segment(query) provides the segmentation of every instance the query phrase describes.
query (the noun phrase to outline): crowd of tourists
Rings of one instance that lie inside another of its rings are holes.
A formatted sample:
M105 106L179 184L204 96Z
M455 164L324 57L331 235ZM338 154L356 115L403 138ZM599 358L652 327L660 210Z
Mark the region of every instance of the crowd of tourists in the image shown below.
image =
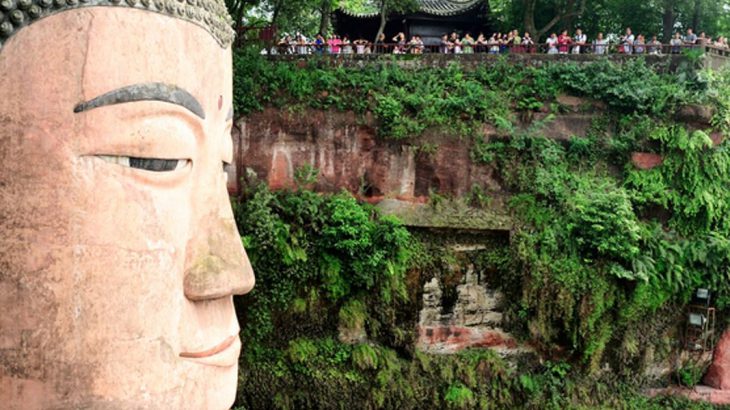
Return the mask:
M643 33L634 34L629 27L622 36L605 36L600 32L591 40L579 28L571 36L566 29L559 34L555 32L551 33L545 42L537 44L528 31L521 35L517 29L504 33L494 33L489 37L481 33L474 38L469 32L462 36L455 32L442 35L438 45L426 46L421 36L415 35L408 39L402 31L389 40L381 33L375 43L362 38L352 40L347 36L332 35L328 39L319 33L312 40L300 33L284 36L270 52L277 54L361 54L382 53L405 54L422 54L426 52L436 52L444 54L460 54L483 53L497 54L514 53L581 54L589 53L601 55L613 52L628 54L661 54L666 53L677 54L681 52L682 48L698 46L711 46L722 49L730 50L727 38L720 36L714 39L702 32L698 35L690 29L683 35L677 31L672 37L669 44L662 44L654 34L649 40Z

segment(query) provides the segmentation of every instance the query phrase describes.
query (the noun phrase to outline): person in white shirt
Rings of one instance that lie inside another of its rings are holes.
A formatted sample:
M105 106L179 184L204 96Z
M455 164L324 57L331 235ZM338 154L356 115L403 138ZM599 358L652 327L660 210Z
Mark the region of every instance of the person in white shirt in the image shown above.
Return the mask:
M680 54L681 50L681 46L683 45L683 41L679 32L676 32L674 36L671 40L670 42L671 48L671 54Z
M546 40L546 42L548 49L547 54L558 54L559 52L558 48L557 47L558 39L556 33L552 33L550 37Z
M626 33L622 38L623 50L625 54L632 54L633 52L633 45L635 41L635 37L632 32L631 28L627 28Z
M607 52L608 40L605 39L603 33L599 32L597 37L593 42L593 50L594 54L599 55L603 55L607 54Z
M580 54L582 50L582 47L586 45L587 39L586 35L584 34L583 33L581 29L577 29L573 40L575 44L575 45L572 50L572 54Z

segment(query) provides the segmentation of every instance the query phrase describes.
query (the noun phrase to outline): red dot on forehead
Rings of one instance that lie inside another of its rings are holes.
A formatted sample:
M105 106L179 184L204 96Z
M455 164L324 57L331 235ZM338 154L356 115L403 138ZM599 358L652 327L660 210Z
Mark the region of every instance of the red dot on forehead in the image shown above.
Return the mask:
M219 110L222 108L223 104L223 99L222 95L220 96L219 97L218 102L218 106Z

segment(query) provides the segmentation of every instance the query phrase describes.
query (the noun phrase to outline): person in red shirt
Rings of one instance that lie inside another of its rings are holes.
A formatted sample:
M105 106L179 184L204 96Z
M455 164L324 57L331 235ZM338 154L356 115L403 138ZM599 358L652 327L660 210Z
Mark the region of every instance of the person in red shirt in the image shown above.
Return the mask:
M568 30L564 30L558 37L558 44L559 54L568 54L569 46L572 42L572 40L568 34Z

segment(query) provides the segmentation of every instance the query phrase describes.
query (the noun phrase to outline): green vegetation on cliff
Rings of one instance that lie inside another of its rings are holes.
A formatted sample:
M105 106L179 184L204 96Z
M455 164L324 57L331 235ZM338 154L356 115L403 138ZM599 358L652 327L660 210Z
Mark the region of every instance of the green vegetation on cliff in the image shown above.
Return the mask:
M453 256L430 237L408 232L404 227L344 193L328 197L300 189L273 193L261 186L250 186L235 203L236 218L257 275L257 288L239 302L246 348L242 359L238 406L242 408L582 408L594 406L613 408L706 408L673 399L649 400L638 394L645 368L677 348L679 340L666 337L693 290L701 286L712 288L717 306L724 311L730 304L730 158L727 141L716 145L709 134L730 132L730 74L699 71L691 63L677 74L659 74L638 60L621 66L604 61L580 66L568 63L531 68L505 64L468 70L459 66L411 71L386 62L357 69L325 66L316 61L303 66L240 55L236 59L236 105L242 115L265 106L349 110L376 116L381 137L415 145L424 128L440 127L472 145L473 161L493 167L511 197L509 207L515 225L508 246L487 246L474 263L481 272L491 272L511 302L507 313L514 333L533 344L547 360L542 364L527 362L514 366L488 351L473 350L450 356L432 356L414 351L415 330L423 283L445 271ZM601 99L607 105L587 134L560 142L543 136L551 115L527 128L514 126L518 117L528 123L532 112L561 113L556 97L562 93ZM676 121L675 111L688 103L709 105L715 115L709 130ZM663 162L650 170L638 170L630 161L633 151L659 154ZM484 122L500 128L504 137L487 139L479 133Z
M561 108L553 103L557 95L563 93L589 97L603 101L616 112L661 115L671 112L679 105L706 99L707 78L698 75L695 69L701 56L690 55L677 74L659 74L640 59L632 60L622 65L603 60L588 64L557 62L536 67L511 64L506 58L468 71L455 62L444 68L421 67L417 69L407 69L387 60L367 64L362 67L331 66L327 60L314 59L298 61L270 61L256 54L254 50L243 49L234 56L234 102L238 115L246 115L267 105L288 110L307 108L321 109L350 110L362 115L372 113L379 122L378 133L383 138L398 140L419 136L425 129L437 127L453 131L458 135L473 135L481 123L488 122L509 131L516 112L528 117L531 112L544 110L557 111Z
M241 365L237 408L326 409L444 409L501 409L508 408L557 409L597 405L615 408L662 409L710 408L706 406L672 398L647 399L622 379L609 374L591 376L565 361L547 362L543 365L528 362L516 369L490 350L469 350L453 355L428 355L414 350L415 327L418 311L418 289L437 272L443 272L451 256L427 237L414 236L392 219L381 217L370 206L358 204L349 194L319 195L305 190L273 192L258 185L236 202L236 218L257 275L256 290L238 301L245 344ZM509 249L490 248L477 262L481 270L500 270L508 265ZM342 335L352 335L351 344L337 340Z

